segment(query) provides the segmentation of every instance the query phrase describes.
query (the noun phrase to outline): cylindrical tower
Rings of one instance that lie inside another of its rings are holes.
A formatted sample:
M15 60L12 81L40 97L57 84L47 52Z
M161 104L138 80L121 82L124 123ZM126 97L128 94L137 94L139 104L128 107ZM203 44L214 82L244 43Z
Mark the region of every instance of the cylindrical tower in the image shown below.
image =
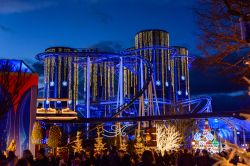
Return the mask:
M45 108L57 108L55 109L70 108L71 110L75 110L78 98L78 64L72 62L77 60L77 57L65 56L56 53L70 53L78 51L72 48L64 47L52 47L45 50L48 56L44 57L44 75L45 89L44 94L45 102L44 104Z
M177 101L188 99L190 98L189 79L189 71L188 64L189 66L188 57L188 52L187 48L178 46L174 46L174 47L176 50L176 55L172 58L173 62L171 67L174 73L174 78L172 81L172 85L174 85L174 100Z
M161 49L160 47L169 47L169 33L163 30L145 30L137 33L135 39L135 48L137 49L141 49L140 54L142 56L147 59L152 63L153 69L153 79L156 89L157 98L160 98L164 100L166 99L170 99L170 82L171 77L170 66L170 57L168 51L166 50ZM144 75L146 78L146 71L144 68ZM145 49L148 48L150 49Z

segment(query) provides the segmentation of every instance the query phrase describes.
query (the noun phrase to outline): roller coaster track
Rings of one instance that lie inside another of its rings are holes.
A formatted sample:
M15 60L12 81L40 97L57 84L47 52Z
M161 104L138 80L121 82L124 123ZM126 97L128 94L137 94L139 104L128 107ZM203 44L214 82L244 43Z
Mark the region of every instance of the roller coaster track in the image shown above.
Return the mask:
M86 58L90 57L94 59L93 63L100 63L104 61L113 62L119 62L120 57L121 58L128 59L128 58L136 60L141 60L143 63L147 68L147 80L145 80L145 82L143 86L137 93L132 100L122 105L111 111L116 113L111 116L112 117L116 117L126 109L132 105L147 89L148 86L151 80L152 71L152 67L151 63L147 60L140 56L132 55L125 54L124 52L119 54L115 53L99 52L89 52L85 51L87 52L66 52L68 53L62 52L46 52L38 54L36 57L39 60L44 60L45 58L52 57L69 57L67 56L79 58L78 59L78 60L72 62L81 65L86 65Z

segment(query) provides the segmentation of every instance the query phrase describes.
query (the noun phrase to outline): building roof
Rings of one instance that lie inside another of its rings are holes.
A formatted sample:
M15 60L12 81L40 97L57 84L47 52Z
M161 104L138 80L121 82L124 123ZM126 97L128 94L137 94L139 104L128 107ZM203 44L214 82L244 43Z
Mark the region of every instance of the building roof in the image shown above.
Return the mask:
M3 66L1 67L0 67L0 71L3 70L6 70L4 71L8 70L10 72L21 72L30 73L34 73L34 72L23 60L9 59L0 59L0 66ZM3 65L4 66L9 66L5 69L4 69Z

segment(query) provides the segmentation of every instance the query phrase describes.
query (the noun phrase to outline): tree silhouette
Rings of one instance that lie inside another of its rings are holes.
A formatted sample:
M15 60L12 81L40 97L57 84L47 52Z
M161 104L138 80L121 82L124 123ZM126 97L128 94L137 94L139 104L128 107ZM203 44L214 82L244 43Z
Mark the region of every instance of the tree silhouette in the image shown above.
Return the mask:
M247 12L250 8L250 1L246 0L226 0L222 1L214 0L197 0L194 10L196 16L196 20L198 27L198 39L199 43L197 46L205 58L200 58L193 64L204 67L214 66L219 69L222 74L230 74L234 76L235 80L240 81L238 80L244 81L244 79L238 79L244 77L244 76L249 78L250 74L248 66L244 64L246 61L246 56L250 54L250 49L244 50L244 54L241 50L244 48L248 47L247 41L241 38L241 30L239 20L240 13Z

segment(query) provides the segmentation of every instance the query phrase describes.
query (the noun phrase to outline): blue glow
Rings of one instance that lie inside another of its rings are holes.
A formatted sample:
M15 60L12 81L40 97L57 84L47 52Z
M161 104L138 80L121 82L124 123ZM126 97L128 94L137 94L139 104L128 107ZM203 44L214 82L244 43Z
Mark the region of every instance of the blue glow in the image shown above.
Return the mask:
M161 83L158 79L156 82L157 87L158 86L162 85L161 84Z
M50 86L54 86L55 84L54 80L53 82L52 80L50 83Z
M0 59L0 66L8 66L8 69L12 71L10 72L18 72L29 73L33 73L33 72L30 67L27 66L24 62L25 61L19 60L12 60L4 59Z
M66 87L67 85L67 81L63 81L62 84L62 85Z
M178 93L178 95L181 95L182 93L183 92L179 90Z
M224 139L226 139L233 142L234 132L234 127L237 131L237 134L241 134L242 129L243 130L250 131L250 122L233 118L209 118L209 125L212 129L216 131L219 136Z
M169 85L169 84L166 80L165 85L167 88Z

